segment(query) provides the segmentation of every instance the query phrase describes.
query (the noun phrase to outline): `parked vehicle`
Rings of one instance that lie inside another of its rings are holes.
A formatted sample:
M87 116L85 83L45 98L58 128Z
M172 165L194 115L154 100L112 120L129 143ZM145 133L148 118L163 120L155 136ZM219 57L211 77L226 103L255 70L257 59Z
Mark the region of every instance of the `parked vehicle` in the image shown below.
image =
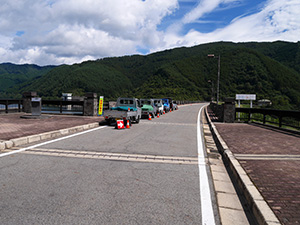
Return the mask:
M173 100L172 103L172 110L178 110L178 103L177 105L176 101Z
M164 110L164 107L162 99L153 99L154 101L155 106L157 107L156 116L157 114L162 115Z
M164 110L167 114L170 110L170 103L168 98L163 98L162 100L163 102Z
M176 101L172 100L172 98L165 98L169 100L170 107L170 111L171 109L173 111L178 109L178 104L177 106Z
M142 116L143 117L149 118L149 114L152 118L155 118L156 113L157 109L157 108L154 103L154 100L152 99L141 99L140 102L141 102Z
M131 122L139 123L141 116L141 112L140 101L136 98L121 98L121 97L117 99L116 107L112 107L111 109L107 110L104 111L104 117L108 124L112 124L113 123L117 120L123 120L126 127L127 123L127 119L129 122L131 126Z

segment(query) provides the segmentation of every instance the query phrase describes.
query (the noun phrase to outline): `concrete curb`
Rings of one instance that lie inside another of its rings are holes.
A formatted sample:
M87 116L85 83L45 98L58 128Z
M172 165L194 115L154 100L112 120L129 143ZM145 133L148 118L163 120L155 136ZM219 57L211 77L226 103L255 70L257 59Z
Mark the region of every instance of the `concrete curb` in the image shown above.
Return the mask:
M228 147L218 132L216 128L209 118L207 111L207 106L205 109L205 115L207 119L212 134L218 149L222 155L225 161L228 163L230 171L231 171L236 181L238 186L244 195L247 202L254 216L259 224L277 225L282 223L280 222L262 196L256 187L250 179L247 174L233 154Z
M26 144L28 144L53 138L61 137L61 136L75 133L94 128L99 126L99 123L95 122L96 123L92 123L73 127L49 132L42 133L40 134L23 137L22 137L0 142L0 150L11 149L9 148L15 147Z

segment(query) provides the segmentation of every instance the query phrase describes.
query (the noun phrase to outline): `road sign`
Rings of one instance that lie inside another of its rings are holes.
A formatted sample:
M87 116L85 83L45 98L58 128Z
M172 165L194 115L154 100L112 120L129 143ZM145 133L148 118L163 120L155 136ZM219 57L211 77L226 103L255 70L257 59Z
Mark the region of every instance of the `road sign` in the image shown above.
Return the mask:
M122 120L117 120L117 129L124 129L125 128L124 125L124 121Z
M99 99L99 103L98 116L102 116L103 114L103 101L104 97L102 96L100 96Z
M236 100L256 100L256 94L236 94Z

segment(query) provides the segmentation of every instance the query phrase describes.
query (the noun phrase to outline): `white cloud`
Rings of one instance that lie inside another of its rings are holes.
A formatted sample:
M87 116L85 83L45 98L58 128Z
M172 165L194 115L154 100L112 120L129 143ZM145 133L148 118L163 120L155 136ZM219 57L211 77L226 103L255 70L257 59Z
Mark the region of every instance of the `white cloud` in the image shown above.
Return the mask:
M121 0L19 0L2 0L0 7L0 56L1 62L9 61L16 63L35 63L40 65L51 64L73 63L85 60L113 56L119 56L137 53L138 49L149 49L151 52L179 46L188 46L215 41L272 41L276 40L299 41L300 25L300 20L298 15L300 11L300 0L268 0L260 12L250 15L237 17L227 26L208 33L202 33L194 29L188 30L186 34L182 34L182 29L188 27L191 23L195 24L199 22L206 23L205 16L220 9L225 10L246 0L134 0L127 1ZM178 10L179 2L196 6L184 16L170 25L168 29L159 31L157 28L166 16L171 15Z
M116 56L136 53L138 46L144 48L157 45L163 40L162 32L157 31L157 26L165 16L171 14L178 6L177 0L153 0L149 1L135 0L126 1L120 0L88 0L84 1L80 0L52 0L47 1L39 0L17 0L13 1L5 0L0 7L0 27L1 33L5 38L0 43L0 58L4 61L11 61L16 63L31 62L43 64L73 63L87 59L94 59L109 56Z
M269 0L265 5L260 12L248 16L236 18L228 26L213 31L209 33L202 33L192 29L186 35L181 35L173 30L165 34L165 43L168 43L167 46L153 49L151 51L155 51L167 48L172 48L178 46L191 46L203 43L218 41L232 41L236 42L257 41L271 41L282 40L296 42L300 40L299 36L300 32L300 18L298 15L300 11L300 4L299 0L288 0L284 1L280 0ZM205 9L197 11L191 12L191 16L187 16L184 21L193 21L200 17L203 13L207 13L217 7L212 3L208 6L204 7ZM222 1L214 0L214 2L220 2ZM207 1L203 1L204 4Z

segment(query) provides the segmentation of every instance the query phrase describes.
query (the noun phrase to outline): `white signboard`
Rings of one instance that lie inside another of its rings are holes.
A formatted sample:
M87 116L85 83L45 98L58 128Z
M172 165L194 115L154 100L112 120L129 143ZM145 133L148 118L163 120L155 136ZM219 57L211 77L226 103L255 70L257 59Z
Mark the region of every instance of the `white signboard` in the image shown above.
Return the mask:
M256 100L256 95L254 94L236 94L236 100Z

